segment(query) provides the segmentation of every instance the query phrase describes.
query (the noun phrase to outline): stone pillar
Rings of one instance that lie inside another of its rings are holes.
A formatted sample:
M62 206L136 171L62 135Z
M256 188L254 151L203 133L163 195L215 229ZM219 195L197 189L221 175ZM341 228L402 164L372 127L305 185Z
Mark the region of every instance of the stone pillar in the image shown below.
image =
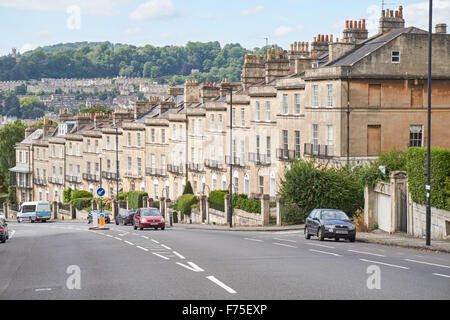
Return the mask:
M3 210L5 218L7 219L9 218L8 213L8 208L7 203L3 203Z
M6 212L8 213L8 217L10 212L11 213L11 217L12 219L11 205L12 204L8 202L7 204L6 202Z
M207 207L206 203L207 197L204 195L203 194L200 198L200 207L201 223L206 223L207 217L206 207Z
M392 228L391 232L400 231L408 232L407 231L407 186L408 180L406 172L402 171L394 171L390 173L391 187L391 222Z
M53 213L53 217L55 220L58 219L58 203L55 201L53 201L52 208Z
M74 205L73 204L73 200L71 200L70 203L70 213L72 220L76 220L77 216L76 218L76 209Z
M170 217L169 208L171 205L171 200L167 198L166 200L165 198L165 206L164 204L166 214L165 216L166 224L170 224Z
M224 197L224 205L226 220L229 226L230 220L229 203L230 199L230 195L228 194L227 193Z
M160 209L160 212L162 216L166 218L167 217L166 212L167 214L166 205L166 200L163 196L162 198L161 196L159 205Z
M205 209L206 213L206 224L210 224L210 217L209 213L210 203L210 198L208 197L207 196L205 205L206 211Z
M117 201L118 200L113 200L112 205L112 212L115 220L117 216L119 211L118 208L119 210L119 205Z
M269 225L270 221L270 196L266 194L262 196L261 201L261 213L263 220L263 226L265 226Z
M92 210L97 210L97 204L95 200L91 200L91 206Z
M281 207L281 198L278 196L277 195L276 202L276 222L277 226L281 226L282 224Z
M372 187L366 186L364 190L365 205L364 206L364 222L365 226L369 229L373 227L374 224L378 222L377 213L377 194L373 189Z
M129 210L129 206L128 197L125 198L126 204L126 209Z
M149 198L146 196L145 195L142 199L142 206L143 208L147 208L148 206L148 202Z

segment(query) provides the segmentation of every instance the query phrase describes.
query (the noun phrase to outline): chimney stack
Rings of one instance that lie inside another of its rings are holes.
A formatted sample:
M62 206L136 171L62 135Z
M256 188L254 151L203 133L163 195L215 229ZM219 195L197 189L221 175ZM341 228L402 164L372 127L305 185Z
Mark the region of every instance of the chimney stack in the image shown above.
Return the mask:
M438 34L447 34L447 25L444 23L440 23L442 24L437 24L436 26L435 33Z
M343 34L343 41L345 42L354 43L352 42L358 43L362 42L368 39L368 31L366 28L366 22L363 18L363 20L357 21L346 23L346 29L344 29Z
M405 21L403 18L403 7L399 6L398 10L387 10L386 13L383 9L379 23L379 33L382 34L394 29L400 29L405 27Z

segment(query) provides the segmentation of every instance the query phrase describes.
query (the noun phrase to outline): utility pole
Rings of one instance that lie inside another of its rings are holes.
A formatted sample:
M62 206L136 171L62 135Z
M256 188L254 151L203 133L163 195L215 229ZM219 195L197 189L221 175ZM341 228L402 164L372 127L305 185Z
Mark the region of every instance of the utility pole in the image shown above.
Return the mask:
M115 220L117 219L117 215L119 211L119 166L118 147L119 140L118 137L118 127L116 127L116 169L116 209L114 215L115 213Z
M427 183L426 187L427 197L426 220L426 245L429 246L431 245L431 201L430 197L431 187L430 185L431 181L431 93L432 81L431 83L432 75L432 19L433 1L429 0L429 23L428 46L428 110L428 126L427 153Z
M230 197L229 198L229 204L230 228L232 228L232 220L233 206L232 202L233 188L233 163L235 160L233 156L233 134L232 136L233 122L232 120L233 116L233 102L232 97L233 93L232 91L232 87L231 85L229 89L230 91L230 176L229 193Z
M347 165L349 164L350 158L350 78L351 72L349 69L347 72Z

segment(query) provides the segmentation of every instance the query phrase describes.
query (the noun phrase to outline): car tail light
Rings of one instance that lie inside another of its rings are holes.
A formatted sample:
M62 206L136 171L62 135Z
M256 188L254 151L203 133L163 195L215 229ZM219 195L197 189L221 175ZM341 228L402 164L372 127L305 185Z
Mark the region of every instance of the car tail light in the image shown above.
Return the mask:
M0 227L0 232L4 232L4 228Z
M125 217L128 218L128 219L132 217L130 216Z

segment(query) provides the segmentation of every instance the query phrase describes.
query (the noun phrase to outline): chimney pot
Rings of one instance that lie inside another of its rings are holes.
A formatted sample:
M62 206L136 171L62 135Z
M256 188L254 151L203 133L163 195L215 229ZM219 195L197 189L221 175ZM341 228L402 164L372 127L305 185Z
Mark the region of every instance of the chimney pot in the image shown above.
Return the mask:
M362 21L359 21L358 24L358 29L362 29Z
M346 29L349 29L349 22L350 21L346 20Z
M350 21L350 29L353 29L353 21Z
M366 21L364 18L362 21L362 29L365 30L366 30Z

